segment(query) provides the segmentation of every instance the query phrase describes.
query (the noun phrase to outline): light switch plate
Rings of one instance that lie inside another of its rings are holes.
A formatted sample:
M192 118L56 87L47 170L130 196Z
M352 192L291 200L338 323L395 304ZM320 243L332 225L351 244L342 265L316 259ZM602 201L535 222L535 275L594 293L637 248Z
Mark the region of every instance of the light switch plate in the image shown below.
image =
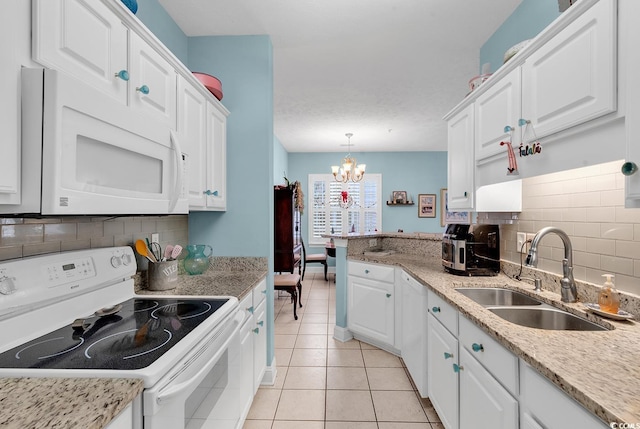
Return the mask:
M151 242L155 242L158 243L159 241L159 233L152 233L151 236Z

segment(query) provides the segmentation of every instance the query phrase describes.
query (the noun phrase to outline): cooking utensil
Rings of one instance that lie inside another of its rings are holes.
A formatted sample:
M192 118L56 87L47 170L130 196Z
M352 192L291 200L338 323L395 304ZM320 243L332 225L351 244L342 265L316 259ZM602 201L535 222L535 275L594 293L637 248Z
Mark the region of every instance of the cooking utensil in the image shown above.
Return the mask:
M157 262L157 261L145 243L145 242L140 239L136 241L135 246L137 252L142 256L146 257L149 261L153 262Z
M169 244L165 247L164 254L164 258L167 260L171 260L172 258L172 252L174 248L174 246L170 244Z
M181 253L183 248L179 245L175 245L172 251L171 256L172 259L177 259L178 257Z
M74 320L71 327L75 330L86 330L90 324L85 320L94 317L103 317L112 315L118 312L122 307L121 303L115 305L106 307L96 310L93 315L88 316L84 318L79 318Z
M149 248L154 257L157 261L161 261L162 259L162 250L160 244L156 242L151 242Z

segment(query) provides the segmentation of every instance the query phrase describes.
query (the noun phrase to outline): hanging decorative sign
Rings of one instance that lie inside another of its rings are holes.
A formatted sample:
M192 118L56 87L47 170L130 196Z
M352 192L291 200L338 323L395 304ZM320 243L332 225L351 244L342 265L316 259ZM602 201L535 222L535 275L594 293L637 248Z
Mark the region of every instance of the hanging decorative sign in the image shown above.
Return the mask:
M506 146L507 150L509 164L507 169L508 171L507 175L519 175L517 167L517 164L512 144L511 140L514 129L510 126L506 126L504 129L505 133L509 133L510 137L510 141L504 141L500 142L500 146Z
M520 157L525 156L533 155L541 153L542 149L541 144L538 140L533 127L530 120L521 119L518 120L519 127L526 126L522 135L522 141L518 147ZM530 128L533 139L529 142L526 141L526 134Z

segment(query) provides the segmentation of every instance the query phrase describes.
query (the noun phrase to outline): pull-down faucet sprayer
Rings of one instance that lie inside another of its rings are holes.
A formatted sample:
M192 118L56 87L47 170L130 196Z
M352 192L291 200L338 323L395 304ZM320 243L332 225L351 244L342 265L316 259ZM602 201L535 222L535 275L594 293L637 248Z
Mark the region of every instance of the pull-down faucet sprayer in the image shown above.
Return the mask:
M572 256L572 245L570 239L566 233L560 229L555 227L546 227L538 231L532 240L530 249L525 262L526 266L537 267L537 248L538 244L543 237L550 233L554 233L560 237L564 245L564 258L562 262L563 268L563 277L561 280L561 300L564 302L577 302L577 291L573 275Z

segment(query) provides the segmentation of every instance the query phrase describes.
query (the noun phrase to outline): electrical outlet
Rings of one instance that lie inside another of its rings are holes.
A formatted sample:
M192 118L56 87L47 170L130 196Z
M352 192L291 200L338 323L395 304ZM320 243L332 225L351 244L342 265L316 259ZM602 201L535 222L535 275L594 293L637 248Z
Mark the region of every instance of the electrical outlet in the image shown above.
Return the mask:
M374 238L369 240L369 245L370 249L372 247L376 247L377 245L377 239Z
M151 242L154 242L159 243L159 233L152 233L151 236Z
M516 246L517 252L524 253L528 252L528 247L529 246L525 245L526 239L527 234L523 232L517 232Z

